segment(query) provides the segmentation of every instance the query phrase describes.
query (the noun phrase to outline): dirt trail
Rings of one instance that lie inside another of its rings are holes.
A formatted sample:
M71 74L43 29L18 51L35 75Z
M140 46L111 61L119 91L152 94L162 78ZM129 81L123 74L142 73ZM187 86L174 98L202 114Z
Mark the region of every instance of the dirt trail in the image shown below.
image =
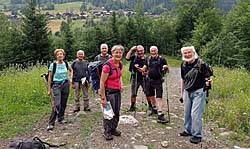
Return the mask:
M48 120L48 116L36 123L31 131L27 132L22 136L26 138L37 136L43 140L54 144L67 143L63 148L81 149L85 148L96 149L127 149L140 148L137 146L142 146L155 149L168 148L173 149L212 148L226 148L217 141L210 130L210 125L205 125L203 131L204 136L201 144L196 145L189 143L189 137L182 137L178 136L179 132L183 131L183 104L179 102L180 80L180 71L176 68L172 68L170 73L167 78L169 94L169 100L171 123L166 125L158 124L156 116L148 116L147 108L143 102L147 102L141 92L137 100L137 109L138 107L137 114L126 112L130 105L129 97L130 95L130 87L126 86L125 90L122 95L122 104L121 115L133 115L139 122L138 126L134 126L127 124L126 125L122 124L117 127L123 134L119 137L114 137L114 140L110 141L105 140L102 135L103 131L102 124L102 120L100 114L100 99L91 98L91 105L92 111L88 113L82 112L77 114L73 113L73 105L69 104L66 111L66 118L69 123L61 125L57 123L54 131L48 132L45 128ZM94 121L95 126L91 126L94 128L89 134L91 135L82 133L82 128L89 120ZM166 90L166 81L164 84L164 96L163 96L165 104L164 109L165 116L167 117ZM0 142L0 148L5 149L10 139L2 139ZM99 112L99 119L87 119L89 117L98 115Z

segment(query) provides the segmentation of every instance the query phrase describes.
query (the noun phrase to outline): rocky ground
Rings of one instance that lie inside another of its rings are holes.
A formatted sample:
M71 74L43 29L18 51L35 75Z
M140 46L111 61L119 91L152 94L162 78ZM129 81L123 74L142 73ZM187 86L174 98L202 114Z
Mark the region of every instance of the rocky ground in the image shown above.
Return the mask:
M141 91L140 92L137 101L137 112L127 112L130 104L129 98L130 94L129 86L128 85L123 93L121 115L132 116L138 121L135 123L122 123L117 127L123 134L119 137L114 137L114 140L110 141L105 140L102 135L103 131L102 126L102 122L100 108L100 99L96 97L91 98L91 112L86 113L82 111L79 113L73 113L73 105L69 103L66 113L67 124L56 124L54 131L46 131L46 126L49 116L49 115L34 124L33 130L29 131L22 135L23 138L30 138L37 136L43 140L55 144L67 144L61 148L83 149L81 148L100 149L145 149L155 149L168 148L173 149L220 148L225 148L224 144L217 140L213 133L213 123L210 121L204 125L203 132L203 139L202 143L195 145L189 142L190 137L182 137L177 135L183 131L183 104L179 102L180 80L180 69L172 68L167 80L169 97L170 117L171 123L165 125L157 123L157 118L154 116L148 116L147 107L145 104L146 100ZM164 108L164 112L167 118L167 107L166 82L164 84L164 99L165 104ZM7 145L10 139L3 140L0 140L0 148L6 148ZM85 131L89 131L88 133L84 133Z

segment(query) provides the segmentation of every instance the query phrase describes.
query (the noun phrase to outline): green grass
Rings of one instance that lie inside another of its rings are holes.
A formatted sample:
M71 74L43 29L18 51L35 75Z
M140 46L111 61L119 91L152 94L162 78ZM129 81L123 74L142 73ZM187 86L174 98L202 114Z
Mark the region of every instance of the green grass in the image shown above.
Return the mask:
M82 2L71 2L71 3L55 4L55 10L44 10L44 12L48 12L52 14L56 14L57 12L62 13L68 12L72 12L73 9L73 13L78 13L80 12L80 8L82 4Z
M47 92L45 86L41 77L41 73L46 72L46 70L39 66L37 67L34 66L33 69L29 70L28 72L24 71L19 71L13 68L6 71L0 78L0 89L1 87L0 96L1 100L0 101L0 138L7 138L15 136L21 132L30 129L33 123L41 118L50 111L50 101L46 93Z
M209 115L212 119L217 120L219 127L223 127L232 130L237 133L236 136L238 137L232 137L232 139L236 138L240 139L240 141L244 142L245 136L249 136L250 132L250 85L249 87L250 81L250 73L243 70L232 70L224 68L216 68L214 69L216 77L213 80L213 88L211 92L211 101L209 105L210 108ZM250 147L249 143L246 147Z

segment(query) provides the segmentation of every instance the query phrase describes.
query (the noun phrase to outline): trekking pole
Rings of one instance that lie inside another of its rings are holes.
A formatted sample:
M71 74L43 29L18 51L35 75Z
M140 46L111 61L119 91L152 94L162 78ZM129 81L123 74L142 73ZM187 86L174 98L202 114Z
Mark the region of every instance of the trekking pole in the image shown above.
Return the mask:
M166 94L167 102L168 112L167 110L168 114L168 118L170 124L170 109L169 105L168 92L168 84L167 80L168 82L167 77L168 76L167 73L165 78L166 80L165 79L166 85Z
M137 79L138 75L137 77L137 72L135 70L135 93L137 96ZM137 110L136 106L135 106L134 115L135 118L136 116L136 110ZM136 105L137 100L136 102L135 100L135 104Z
M54 105L52 103L54 102L52 94L52 91L50 95L50 97L49 95L51 102L53 109L54 111L55 109L55 112L59 113L58 112L58 111L56 107L53 107ZM44 78L44 83L47 90L48 90L48 84L46 79L46 75L48 74L43 74L40 76Z

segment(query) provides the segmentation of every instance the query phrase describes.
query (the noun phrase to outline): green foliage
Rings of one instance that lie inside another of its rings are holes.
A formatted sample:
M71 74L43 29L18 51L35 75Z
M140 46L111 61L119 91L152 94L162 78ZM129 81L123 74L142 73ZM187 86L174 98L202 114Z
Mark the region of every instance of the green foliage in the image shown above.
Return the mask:
M192 37L192 31L194 30L195 26L195 24L201 13L202 14L206 9L210 9L215 7L215 3L214 0L206 0L208 1L200 0L188 0L190 1L182 0L177 0L177 10L178 14L177 19L177 27L176 29L177 33L177 37L178 41L181 46L185 44L185 42L189 41Z
M173 56L177 54L176 50L177 44L176 38L175 25L174 20L173 20L169 18L163 17L155 21L154 20L152 27L151 32L152 30L152 35L151 39L153 44L157 45L160 53Z
M36 11L36 4L35 0L31 0L27 9L24 13L23 25L22 30L23 34L22 41L23 45L21 50L20 48L20 57L15 61L19 63L24 63L31 62L36 63L37 61L41 62L43 60L47 61L48 60L49 60L48 54L49 56L49 47L50 45L48 37L47 19L45 15L41 14L37 9Z
M18 51L21 44L21 40L22 40L21 36L21 32L10 22L7 19L3 14L0 14L0 37L1 35L0 42L0 70L1 70L5 67L6 67L11 63L15 62L15 59L19 56L19 52Z
M201 51L201 50L203 47L204 46L215 37L218 36L221 31L222 27L222 16L220 12L216 9L212 8L214 9L208 9L204 10L204 12L199 15L199 19L198 17L196 24L195 22L195 28L193 31L192 43L196 48L197 52Z
M250 28L250 22L248 18L250 17L250 2L248 1L241 0L233 9L227 16L224 24L225 24L223 29L219 36L215 38L209 43L207 44L203 54L205 58L210 59L210 62L214 64L222 65L228 67L235 67L239 68L243 67L249 70L249 61L247 57L249 57L250 34L249 32Z
M213 80L213 88L211 92L211 99L209 107L210 107L209 114L211 119L218 121L218 125L221 127L226 127L238 133L238 136L243 135L247 136L250 132L250 106L249 102L250 96L250 92L249 81L250 83L249 72L242 70L234 70L219 68L214 69L216 77Z

